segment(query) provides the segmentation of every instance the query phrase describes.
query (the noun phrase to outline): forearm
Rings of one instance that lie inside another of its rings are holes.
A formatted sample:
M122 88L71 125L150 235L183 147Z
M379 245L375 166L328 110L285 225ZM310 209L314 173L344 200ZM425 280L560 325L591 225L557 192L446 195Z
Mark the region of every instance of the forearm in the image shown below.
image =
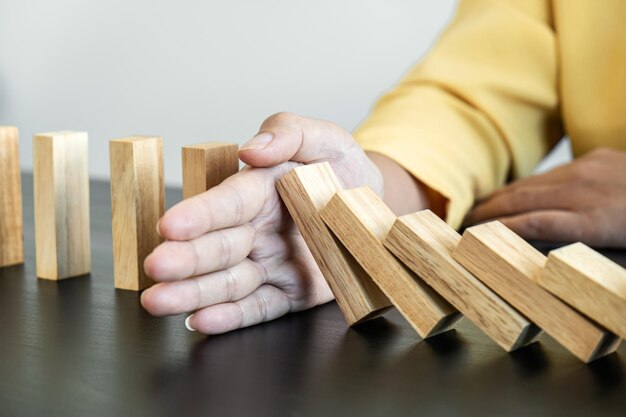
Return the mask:
M393 160L381 154L373 152L367 152L368 156L380 170L383 176L384 182L384 201L392 210L398 216L429 208L441 216L444 216L445 204L445 199L425 186L401 166Z

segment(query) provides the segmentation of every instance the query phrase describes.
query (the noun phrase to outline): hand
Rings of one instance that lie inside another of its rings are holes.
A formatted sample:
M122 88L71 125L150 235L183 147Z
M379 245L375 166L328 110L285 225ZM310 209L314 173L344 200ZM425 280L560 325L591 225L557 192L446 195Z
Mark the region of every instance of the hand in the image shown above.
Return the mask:
M142 293L141 304L153 315L169 315L195 311L186 321L187 326L207 334L216 334L274 319L289 312L300 311L329 301L334 297L275 189L275 182L297 165L328 161L346 188L368 185L378 193L382 193L382 178L380 172L346 131L331 123L283 113L268 118L262 125L258 135L240 149L239 157L248 167L206 192L183 201L166 212L158 226L159 232L166 240L147 257L144 264L145 272L158 283Z
M497 219L526 239L567 242L581 241L589 245L599 247L626 247L626 152L606 149L597 149L577 159L573 162L555 169L545 174L525 178L494 192L488 199L478 204L466 217L466 225Z

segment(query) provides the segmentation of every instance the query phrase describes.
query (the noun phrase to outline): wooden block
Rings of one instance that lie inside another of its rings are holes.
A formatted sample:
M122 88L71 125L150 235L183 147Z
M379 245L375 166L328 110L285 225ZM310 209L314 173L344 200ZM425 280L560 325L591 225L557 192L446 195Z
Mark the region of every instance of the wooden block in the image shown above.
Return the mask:
M321 212L321 217L336 236L418 333L423 339L447 330L462 317L451 305L394 257L383 245L383 241L397 217L368 186L336 193Z
M0 267L20 264L24 262L23 239L23 225L22 202L19 151L18 128L9 126L0 126Z
M156 225L164 213L165 195L163 172L162 138L149 136L135 136L126 138L110 140L110 158L113 244L114 256L114 279L116 288L139 291L148 287L154 283L144 272L143 265L145 259L162 240L156 230Z
M550 252L544 268L538 276L538 283L565 302L621 337L626 338L626 269L620 266L582 243L576 243Z
M277 190L294 220L322 273L329 285L349 325L353 325L378 316L391 306L390 302L368 275L332 234L321 218L319 212L337 191L341 191L341 185L328 163L321 163L296 167L277 182Z
M506 351L512 351L533 341L541 331L505 302L453 259L451 255L461 238L459 234L428 209L420 212L400 217L395 222L384 242L385 246L427 283L495 341Z
M34 182L35 225L37 277L47 279L56 280L88 274L91 266L88 160L88 135L84 132L55 132L38 134L33 138L34 160L33 174Z
M453 258L471 272L492 290L584 362L588 362L615 351L619 345L620 339L585 317L534 282L545 264L546 257L512 231L498 221L494 221L466 229L460 242L453 253Z
M211 188L219 184L225 179L238 172L239 168L238 149L238 145L229 143L219 142L209 142L200 144L185 146L182 149L183 185L183 198L188 198L206 191Z

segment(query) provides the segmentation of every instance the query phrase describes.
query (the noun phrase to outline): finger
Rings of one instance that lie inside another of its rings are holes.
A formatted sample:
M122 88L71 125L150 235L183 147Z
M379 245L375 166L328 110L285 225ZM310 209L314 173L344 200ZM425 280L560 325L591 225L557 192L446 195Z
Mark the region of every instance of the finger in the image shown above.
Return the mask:
M522 237L527 240L539 240L557 242L565 242L584 241L588 233L588 225L583 215L574 212L558 210L546 210L544 211L536 211L499 219L502 223Z
M241 147L239 152L239 156L241 160L251 166L258 167L270 167L290 160L295 162L310 163L325 160L340 159L348 149L356 145L350 134L335 124L330 122L308 118L288 113L278 113L266 119L260 127L259 134Z
M246 223L256 216L263 206L268 192L267 175L261 170L244 170L227 179L219 185L205 192L180 202L165 213L157 227L161 236L169 240L189 240L200 236L208 232L224 228L237 226Z
M598 148L577 158L573 161L555 168L543 174L528 176L513 183L508 187L514 187L541 184L560 184L576 182L583 182L603 176L603 172L609 175L614 172L614 168L623 164L624 152L612 149L602 148ZM494 193L501 192L499 190Z
M570 208L571 204L572 193L566 188L560 186L550 185L536 185L533 186L510 188L499 193L493 195L473 208L467 215L464 221L464 225L468 226L489 220L538 210L561 209L566 209Z
M560 185L571 182L571 181L576 174L577 166L579 161L570 163L555 168L542 174L532 175L519 179L505 187L503 187L494 191L493 196L502 193L511 192L519 188L540 185Z
M266 269L249 259L244 259L243 261L227 269L212 273L179 281L158 283L143 292L141 298L142 306L152 314L157 316L178 314L192 311L212 305L240 300L254 291L268 279Z
M244 298L235 302L219 304L204 308L191 315L186 322L190 327L206 334L218 334L272 320L287 314L291 308L291 303L287 295L272 285L261 285L256 291Z
M227 268L240 262L247 256L252 248L255 234L254 228L248 224L240 226L214 231L189 241L167 241L158 246L145 260L144 269L147 275L157 281L172 281L208 273Z

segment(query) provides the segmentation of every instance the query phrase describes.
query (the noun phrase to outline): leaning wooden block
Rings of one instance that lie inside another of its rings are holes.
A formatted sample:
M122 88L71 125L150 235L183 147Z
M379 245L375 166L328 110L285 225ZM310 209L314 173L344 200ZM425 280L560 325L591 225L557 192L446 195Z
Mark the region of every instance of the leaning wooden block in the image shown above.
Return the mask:
M467 228L453 254L453 258L472 273L506 301L584 362L588 362L615 351L620 343L620 339L585 317L534 282L545 264L546 257L512 231L498 221Z
M313 256L317 264L328 283L349 325L353 325L378 316L390 307L390 302L368 275L332 234L321 218L319 212L337 191L342 189L328 162L296 167L277 182L277 189Z
M0 267L8 266L23 263L24 258L23 247L23 228L21 182L20 172L19 155L18 128L9 126L0 126Z
M225 179L238 172L239 168L238 149L238 145L221 142L208 142L199 144L186 146L182 147L183 183L183 198L188 198L206 191L211 188L219 184Z
M112 202L112 223L114 258L114 276L116 288L139 291L148 287L154 282L144 273L143 264L145 259L162 240L155 229L164 212L165 196L163 173L162 138L146 136L135 136L110 141L111 198Z
M33 140L34 158L34 192L37 277L46 279L57 280L82 275L89 273L91 264L90 243L89 183L88 172L88 135L84 132L56 132L35 135Z
M550 252L544 268L537 278L539 284L570 305L621 337L626 338L626 269L620 266L582 243L576 243Z
M384 242L388 249L469 319L507 351L512 351L533 341L541 331L500 298L452 258L452 253L462 237L428 209L420 212L404 216L397 219Z
M397 260L383 245L383 240L393 225L396 216L368 186L336 193L321 212L322 218L347 249L418 333L423 338L437 334L447 330L461 317L453 307L426 284Z

